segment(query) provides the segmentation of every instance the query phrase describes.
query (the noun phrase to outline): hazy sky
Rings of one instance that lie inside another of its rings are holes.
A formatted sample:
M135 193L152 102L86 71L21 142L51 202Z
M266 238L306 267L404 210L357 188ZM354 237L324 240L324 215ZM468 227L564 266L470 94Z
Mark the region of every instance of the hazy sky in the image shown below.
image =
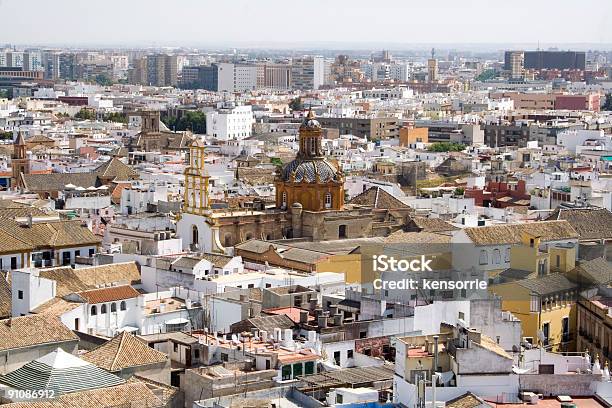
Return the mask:
M346 0L312 0L305 2L273 0L48 0L0 0L0 43L31 44L154 46L198 45L249 46L259 43L269 44L373 43L406 45L424 43L522 43L563 44L573 43L612 44L612 0Z

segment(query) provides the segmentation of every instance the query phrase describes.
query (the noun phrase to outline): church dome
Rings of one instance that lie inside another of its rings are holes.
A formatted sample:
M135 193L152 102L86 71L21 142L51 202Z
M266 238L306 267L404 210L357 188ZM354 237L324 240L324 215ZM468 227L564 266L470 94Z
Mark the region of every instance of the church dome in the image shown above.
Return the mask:
M331 163L325 159L319 160L306 160L296 159L286 165L282 171L282 177L283 181L292 182L290 181L313 183L317 182L317 174L318 176L318 181L324 183L331 181L340 181L341 177L337 168ZM296 177L292 180L292 173Z

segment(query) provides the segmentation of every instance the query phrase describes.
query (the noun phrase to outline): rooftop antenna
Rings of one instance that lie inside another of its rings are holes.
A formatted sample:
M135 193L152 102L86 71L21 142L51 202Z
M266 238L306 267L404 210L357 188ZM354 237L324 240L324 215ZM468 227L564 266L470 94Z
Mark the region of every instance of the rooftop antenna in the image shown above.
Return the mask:
M435 57L435 48L432 48L431 51L431 58L434 59Z

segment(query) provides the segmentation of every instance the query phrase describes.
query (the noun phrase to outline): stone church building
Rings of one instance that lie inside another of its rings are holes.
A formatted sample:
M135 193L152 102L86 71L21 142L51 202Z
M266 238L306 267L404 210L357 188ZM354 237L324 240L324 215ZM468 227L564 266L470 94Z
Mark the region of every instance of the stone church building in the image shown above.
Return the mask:
M305 238L318 241L379 236L385 236L402 228L413 213L412 209L380 188L372 188L353 198L350 203L345 203L344 177L336 163L326 158L322 152L322 128L310 111L299 129L300 144L296 159L278 169L275 180L276 192L276 209L267 209L260 203L255 202L252 209L238 209L211 210L208 201L208 176L204 167L204 145L198 140L190 146L189 165L185 171L185 193L183 211L177 225L177 233L183 240L184 249L207 252L223 252L237 244L251 239L276 240L286 238Z

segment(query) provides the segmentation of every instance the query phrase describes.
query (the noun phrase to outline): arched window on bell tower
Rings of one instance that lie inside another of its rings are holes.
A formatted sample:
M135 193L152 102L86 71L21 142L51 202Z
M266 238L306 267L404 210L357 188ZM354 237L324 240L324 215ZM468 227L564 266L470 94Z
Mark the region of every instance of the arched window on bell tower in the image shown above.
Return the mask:
M199 241L199 238L198 229L196 225L193 225L192 228L192 244L197 245L198 245Z
M283 191L282 194L282 208L287 208L287 195L286 191Z

